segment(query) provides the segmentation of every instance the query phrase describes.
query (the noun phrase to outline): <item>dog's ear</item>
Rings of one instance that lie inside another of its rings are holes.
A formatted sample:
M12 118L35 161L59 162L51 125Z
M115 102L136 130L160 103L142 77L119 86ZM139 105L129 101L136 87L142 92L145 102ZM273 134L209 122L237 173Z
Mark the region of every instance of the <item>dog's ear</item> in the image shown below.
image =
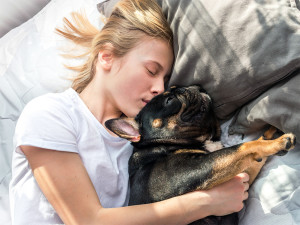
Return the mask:
M116 134L120 137L128 140L132 142L136 142L140 141L139 125L138 124L135 120L134 118L120 118L116 119L112 119L108 120L105 122L105 126L110 130Z

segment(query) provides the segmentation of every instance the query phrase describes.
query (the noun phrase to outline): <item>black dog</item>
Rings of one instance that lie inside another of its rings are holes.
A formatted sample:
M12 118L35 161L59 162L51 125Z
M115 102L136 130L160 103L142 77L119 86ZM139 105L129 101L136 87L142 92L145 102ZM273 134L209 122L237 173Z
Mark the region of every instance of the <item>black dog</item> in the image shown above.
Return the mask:
M179 88L173 87L168 91L153 98L141 111L135 118L124 118L108 120L105 124L109 129L118 135L131 141L135 147L129 162L130 188L130 205L150 203L166 199L196 190L205 190L231 179L240 172L247 171L253 181L268 156L275 154L283 154L294 147L296 137L292 134L286 134L274 140L268 140L274 135L274 130L269 130L266 135L258 140L223 149L220 143L220 128L212 107L212 100L199 85ZM233 225L238 223L235 215L223 217L207 217L192 224L224 224ZM210 151L220 149L217 151Z

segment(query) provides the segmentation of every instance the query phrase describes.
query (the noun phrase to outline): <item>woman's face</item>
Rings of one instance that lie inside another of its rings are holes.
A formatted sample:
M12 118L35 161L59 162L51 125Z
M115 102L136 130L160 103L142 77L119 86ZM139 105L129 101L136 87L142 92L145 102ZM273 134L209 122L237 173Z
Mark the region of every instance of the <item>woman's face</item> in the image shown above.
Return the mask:
M112 99L111 100L115 103L115 107L127 116L132 117L136 116L141 109L155 96L163 92L165 83L169 78L173 61L173 51L169 44L163 40L151 38L144 38L141 42L123 57L114 59L111 71L111 76L109 80L109 88Z

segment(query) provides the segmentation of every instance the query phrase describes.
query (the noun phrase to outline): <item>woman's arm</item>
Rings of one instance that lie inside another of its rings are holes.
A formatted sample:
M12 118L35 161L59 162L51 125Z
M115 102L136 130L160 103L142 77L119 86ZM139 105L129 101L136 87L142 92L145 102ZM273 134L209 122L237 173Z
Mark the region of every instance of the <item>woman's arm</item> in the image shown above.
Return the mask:
M237 177L226 183L208 191L197 191L163 201L151 204L132 206L117 208L104 208L102 207L92 183L78 154L37 148L30 146L20 146L26 156L33 171L35 177L41 189L49 201L55 209L65 224L70 224L74 225L79 224L127 224L131 225L138 224L186 224L192 221L211 215L222 215L231 213L235 211L239 211L243 206L242 201L245 198L244 191L248 187L243 183L247 181L247 176Z

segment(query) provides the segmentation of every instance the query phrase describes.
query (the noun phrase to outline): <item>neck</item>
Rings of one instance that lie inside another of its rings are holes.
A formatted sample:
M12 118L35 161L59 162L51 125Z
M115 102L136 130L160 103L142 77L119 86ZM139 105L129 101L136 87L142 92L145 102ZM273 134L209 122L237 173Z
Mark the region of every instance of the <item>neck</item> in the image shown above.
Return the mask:
M105 121L109 119L121 117L122 113L114 107L114 104L110 101L109 97L109 93L107 93L105 87L101 86L101 82L97 82L93 81L96 79L93 79L79 95L82 100L86 105L91 112L99 122L103 125L104 125Z

